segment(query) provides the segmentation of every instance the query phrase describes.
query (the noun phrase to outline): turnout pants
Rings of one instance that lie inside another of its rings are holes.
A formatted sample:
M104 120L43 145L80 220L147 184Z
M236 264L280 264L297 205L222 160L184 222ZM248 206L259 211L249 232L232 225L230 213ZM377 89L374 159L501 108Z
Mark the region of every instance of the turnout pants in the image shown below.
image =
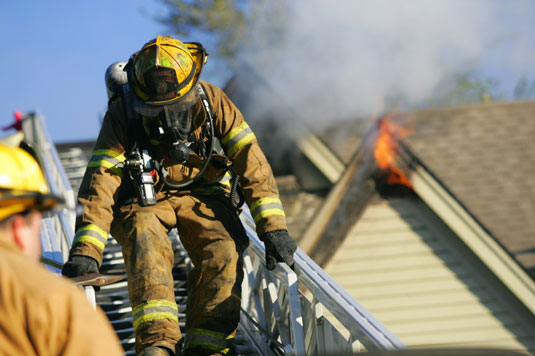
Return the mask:
M194 265L188 276L188 294L186 310L186 336L184 347L187 355L188 350L196 354L227 353L232 344L239 319L241 299L241 284L243 277L243 250L248 246L248 239L236 213L231 210L224 196L203 196L180 193L159 198L156 206L142 207L136 204L125 205L116 210L111 233L122 246L128 279L129 294L132 307L137 353L149 346L162 346L174 351L175 344L182 338L178 323L178 310L175 300L172 271L174 255L168 234L170 229L177 227L180 238Z

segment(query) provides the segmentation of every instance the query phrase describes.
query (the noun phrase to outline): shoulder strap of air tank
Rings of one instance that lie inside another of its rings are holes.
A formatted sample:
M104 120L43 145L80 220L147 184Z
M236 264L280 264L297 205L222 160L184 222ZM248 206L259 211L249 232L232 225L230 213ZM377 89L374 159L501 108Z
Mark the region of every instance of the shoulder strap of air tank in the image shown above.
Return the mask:
M133 106L133 91L128 83L123 85L121 92L121 102L128 132L128 138L132 151L137 145L137 128L140 115L134 111Z
M226 168L230 173L231 177L230 202L233 210L238 211L245 201L243 193L239 181L239 176L235 170L231 165ZM214 123L214 115L208 97L202 84L199 84L199 95L206 109L207 113L211 118L210 122ZM213 152L222 155L226 155L223 148L219 138L214 135L213 139L214 143Z
M208 120L208 124L213 123L211 124L215 125L215 116L208 96L202 84L200 82L198 86L198 91L200 99L204 106L207 114L211 120ZM219 138L215 134L213 138L214 141L213 150L215 154L225 155L224 150Z

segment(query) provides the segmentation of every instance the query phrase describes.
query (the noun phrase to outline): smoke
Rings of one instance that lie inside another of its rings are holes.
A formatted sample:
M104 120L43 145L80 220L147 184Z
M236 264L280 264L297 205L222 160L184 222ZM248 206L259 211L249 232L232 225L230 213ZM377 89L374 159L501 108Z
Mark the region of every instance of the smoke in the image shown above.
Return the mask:
M285 123L304 120L310 129L320 129L336 121L360 117L373 117L382 113L393 103L403 103L404 109L416 106L432 98L439 89L449 86L455 74L482 69L517 78L524 73L532 74L535 55L534 41L535 5L533 0L502 1L498 0L413 0L395 1L379 0L369 1L347 0L330 1L312 0L296 0L291 2L263 1L255 10L257 15L250 36L251 40L239 55L244 61L274 94L269 96L261 90L251 95L249 105L261 117L279 110L286 112ZM296 111L288 116L288 107Z

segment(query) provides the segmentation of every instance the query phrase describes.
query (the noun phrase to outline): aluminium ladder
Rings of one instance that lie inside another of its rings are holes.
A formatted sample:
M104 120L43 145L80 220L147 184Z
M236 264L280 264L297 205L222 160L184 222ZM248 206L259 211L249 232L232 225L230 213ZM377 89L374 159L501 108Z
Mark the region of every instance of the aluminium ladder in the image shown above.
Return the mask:
M307 256L300 249L296 252L294 270L281 263L272 272L265 269L264 248L254 230L254 223L248 210L245 206L241 218L250 239L250 246L244 256L245 274L242 297L242 311L237 337L237 351L243 355L341 355L366 350L405 349L404 345ZM39 151L45 176L53 192L65 196L66 208L45 216L41 233L44 257L51 271L58 273L62 264L67 258L73 236L75 212L75 195L58 154L46 128L44 119L37 112L24 114L23 129L27 141ZM117 333L127 355L133 355L133 332L131 310L125 281L100 288L95 297L92 288L86 294L104 310ZM191 267L191 263L176 233L172 231L170 235L175 253L175 294L180 313L179 317L183 322L187 293L186 283L187 272ZM105 253L101 272L114 274L124 271L120 246L110 237ZM68 160L80 163L72 154L67 154ZM70 169L70 179L80 180Z

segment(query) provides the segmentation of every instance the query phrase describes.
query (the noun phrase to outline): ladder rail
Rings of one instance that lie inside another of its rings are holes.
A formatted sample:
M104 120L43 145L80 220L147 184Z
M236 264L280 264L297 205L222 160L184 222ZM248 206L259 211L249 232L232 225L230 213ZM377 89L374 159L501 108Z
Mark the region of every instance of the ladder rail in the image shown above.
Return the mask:
M265 348L257 350L261 355L275 355L279 352L290 355L321 355L327 352L342 352L347 353L358 351L361 343L367 350L381 350L404 349L405 345L340 286L300 249L296 251L293 270L286 265L279 263L273 271L268 271L265 267L265 247L256 234L254 222L248 209L244 207L241 217L250 240L250 245L245 255L244 265L246 276L242 290L242 307L248 315L241 318L243 330L250 339L256 339L255 344L269 345L267 354ZM322 307L328 310L349 332L349 337L345 337L323 316ZM253 318L258 327L251 331L249 318ZM305 295L307 289L313 296L313 300L309 302ZM282 344L282 349L275 344L277 340Z
M242 291L242 309L238 337L248 345L237 345L238 349L247 350L247 354L308 356L349 353L359 350L360 344L369 350L405 349L404 345L388 330L346 292L312 260L299 249L295 255L295 262L293 270L285 264L278 264L274 270L270 271L265 268L265 250L255 231L255 225L248 209L245 205L241 217L250 240L250 246L244 254L244 269L245 275ZM64 209L46 215L42 230L43 246L50 246L52 254L46 257L62 264L67 258L74 234L75 204L74 193L52 140L45 126L44 118L34 112L25 115L23 122L23 131L27 141L35 147L39 153L45 177L50 185L51 191L64 197L66 203ZM323 313L323 307L350 333L344 337L344 330L338 330ZM306 296L308 291L312 296L311 300ZM132 331L128 329L126 334L130 335ZM133 340L123 340L131 344ZM91 299L95 300L94 293Z
M24 140L35 149L40 161L44 175L52 193L62 196L65 201L63 210L55 210L42 216L45 222L41 230L42 239L48 239L53 242L42 241L43 247L50 245L54 246L58 245L59 251L49 251L43 249L44 256L62 264L67 260L70 248L72 244L74 225L76 215L75 210L75 196L71 185L63 168L56 148L45 124L45 118L36 111L25 113L22 120L22 130L24 134ZM57 272L58 268L49 268Z

